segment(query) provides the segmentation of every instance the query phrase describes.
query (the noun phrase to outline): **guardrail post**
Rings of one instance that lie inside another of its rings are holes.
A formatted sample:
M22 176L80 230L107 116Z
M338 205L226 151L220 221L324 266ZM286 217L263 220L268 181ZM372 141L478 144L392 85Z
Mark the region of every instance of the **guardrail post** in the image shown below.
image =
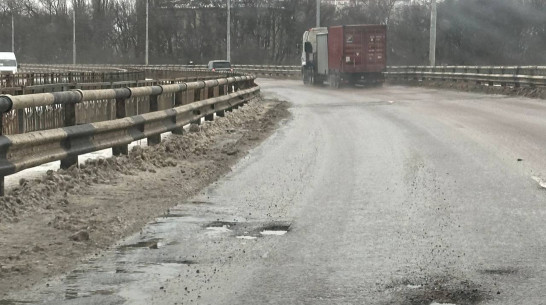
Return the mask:
M151 95L149 98L150 112L154 112L159 110L158 107L158 95ZM149 146L158 145L161 141L161 136L160 134L158 135L154 135L147 138L147 142Z
M5 194L5 178L6 177L2 176L0 178L0 196L4 196ZM3 134L3 120L4 114L2 113L0 113L0 136L4 135ZM3 157L5 158L6 156L4 155Z
M72 126L76 125L76 107L75 103L67 103L63 105L64 107L65 112L64 119L64 125L65 127ZM68 155L67 157L61 160L61 162L60 167L63 169L67 169L74 165L78 166L78 155ZM70 145L70 143L66 144ZM70 148L69 146L68 149Z
M10 74L6 75L6 81L7 79L6 86L9 87L13 87L14 74L13 76L13 74Z
M514 84L515 89L516 88L519 88L520 86L520 84L518 80L517 82L516 76L520 74L520 66L517 66L516 70L515 71L514 77L516 80Z
M184 96L186 96L187 92L185 89L184 91L180 91L175 93L174 107L178 107L184 104ZM181 127L179 128L175 128L172 132L172 134L179 135L183 135L184 131L185 130Z
M219 85L207 88L205 88L205 89L207 96L206 98L210 98L217 97L218 95L218 86ZM206 120L204 121L213 121L214 119L214 113L208 115L206 115L204 119ZM214 105L210 106L214 109Z
M117 99L116 100L116 119L125 118L126 116L127 111L126 106L126 99L124 98L119 98ZM123 144L125 145L120 145L112 147L112 154L115 156L124 155L128 155L128 144Z

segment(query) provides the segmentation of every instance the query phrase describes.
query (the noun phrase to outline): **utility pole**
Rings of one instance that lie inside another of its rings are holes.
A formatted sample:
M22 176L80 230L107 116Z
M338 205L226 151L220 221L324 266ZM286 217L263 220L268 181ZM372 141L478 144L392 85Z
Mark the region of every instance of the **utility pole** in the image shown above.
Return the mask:
M320 0L316 0L316 27L320 27L320 6L321 2Z
M149 0L146 0L146 24L145 51L145 65L147 66L149 63Z
M14 15L12 11L11 20L11 27L12 33L11 38L12 48L12 52L15 52L14 33L15 35L14 30Z
M231 37L230 29L231 23L231 0L227 0L227 61L231 62Z
M75 15L76 8L77 7L73 6L73 44L73 65L76 65L76 13Z
M429 52L430 66L435 66L436 64L436 60L435 56L436 50L436 33L437 13L436 0L432 0L431 7L431 15L430 36L430 43Z

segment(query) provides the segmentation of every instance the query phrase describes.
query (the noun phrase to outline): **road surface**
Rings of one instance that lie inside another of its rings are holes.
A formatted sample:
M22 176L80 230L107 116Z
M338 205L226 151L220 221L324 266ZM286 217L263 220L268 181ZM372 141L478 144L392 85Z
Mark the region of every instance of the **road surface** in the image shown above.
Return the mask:
M231 173L191 200L182 200L171 212L102 255L84 260L79 268L65 277L45 282L15 299L54 304L463 304L546 304L546 221L546 189L540 186L541 178L546 178L546 104L541 100L398 86L368 89L348 88L337 90L304 86L295 81L258 80L264 94L291 101L292 118L282 124L277 132L238 164Z

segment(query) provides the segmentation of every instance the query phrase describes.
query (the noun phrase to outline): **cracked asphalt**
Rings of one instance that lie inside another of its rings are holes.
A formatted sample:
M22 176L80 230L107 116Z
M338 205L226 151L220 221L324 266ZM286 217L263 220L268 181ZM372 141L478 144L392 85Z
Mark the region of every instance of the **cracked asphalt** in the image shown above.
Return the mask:
M84 259L78 268L66 276L48 280L25 294L26 300L47 304L420 304L546 304L546 242L546 192L533 177L546 178L546 105L543 100L398 86L332 89L303 86L297 81L259 80L263 94L292 102L290 119L283 122L277 132L252 151L225 176L190 200L181 200L176 208L103 254ZM288 232L282 235L262 235L263 230Z

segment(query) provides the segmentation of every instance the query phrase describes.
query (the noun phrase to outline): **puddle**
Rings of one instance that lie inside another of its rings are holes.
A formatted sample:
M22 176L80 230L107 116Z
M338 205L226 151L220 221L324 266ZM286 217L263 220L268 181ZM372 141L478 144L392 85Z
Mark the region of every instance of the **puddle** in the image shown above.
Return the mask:
M281 236L287 233L289 231L281 230L265 230L260 232L260 234L264 235L268 235Z
M209 236L215 236L226 233L233 232L225 225L221 227L206 227L207 231L205 234Z
M8 299L3 299L5 300L0 300L0 305L9 305L26 304L30 304L35 302L29 301L14 300Z
M82 291L81 292L79 288L75 287L70 287L66 289L65 294L65 298L66 300L70 300L90 297L94 295L98 296L99 295L103 296L112 295L116 292L115 291L111 289L100 289L87 292Z
M236 236L236 238L240 239L249 240L253 240L258 238L254 236L240 235L242 236Z
M238 224L236 222L220 221L214 221L204 226L208 227L206 228L220 227L224 227L229 228L234 226Z
M415 285L409 284L405 286L411 289L417 289L422 288L422 285Z
M429 305L456 305L458 304L450 303L441 303L433 302Z
M284 235L288 232L290 228L290 224L288 223L273 223L267 225L263 227L259 231L261 235L267 235L280 236Z

